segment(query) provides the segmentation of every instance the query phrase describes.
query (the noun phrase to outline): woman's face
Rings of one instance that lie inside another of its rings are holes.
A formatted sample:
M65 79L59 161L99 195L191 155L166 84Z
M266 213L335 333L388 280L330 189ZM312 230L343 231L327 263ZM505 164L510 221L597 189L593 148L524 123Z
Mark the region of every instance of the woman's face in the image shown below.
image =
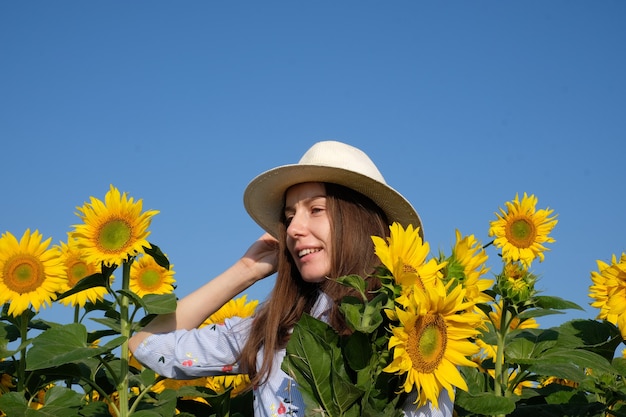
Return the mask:
M287 247L304 281L309 282L321 282L329 275L331 266L331 238L330 223L326 206L326 191L323 183L312 182L294 185L287 190L285 197L285 215L287 222Z

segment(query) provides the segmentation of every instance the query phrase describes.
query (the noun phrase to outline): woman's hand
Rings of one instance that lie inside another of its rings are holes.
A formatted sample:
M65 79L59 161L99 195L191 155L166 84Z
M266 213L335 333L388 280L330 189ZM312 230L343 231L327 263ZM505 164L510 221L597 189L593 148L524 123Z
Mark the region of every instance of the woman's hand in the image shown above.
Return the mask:
M152 334L168 332L178 329L191 329L197 327L208 317L215 312L228 301L258 281L276 272L279 246L278 241L267 233L253 243L241 258L225 271L179 301L175 313L160 315L131 337L129 345L133 352L146 337Z
M268 233L265 233L256 241L252 244L243 256L241 260L253 273L257 280L263 279L276 272L279 246L279 242L272 236Z

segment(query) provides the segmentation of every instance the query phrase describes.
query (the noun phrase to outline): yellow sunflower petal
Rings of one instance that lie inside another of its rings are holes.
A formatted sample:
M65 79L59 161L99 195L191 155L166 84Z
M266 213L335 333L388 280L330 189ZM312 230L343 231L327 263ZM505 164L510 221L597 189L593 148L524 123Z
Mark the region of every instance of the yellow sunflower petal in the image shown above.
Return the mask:
M396 277L401 277L403 272L417 272L418 268L424 263L429 253L429 243L423 242L419 232L419 228L415 228L410 224L405 230L399 223L395 222L390 227L390 235L386 241L380 237L374 236L372 238L375 248L375 252L381 261L391 272Z
M438 379L444 388L450 392L454 391L453 387L459 388L465 391L469 390L468 389L467 384L465 380L461 374L457 366L449 361L445 360L440 364L440 371L437 375L439 379Z
M224 324L225 320L234 317L239 317L243 318L253 316L258 305L258 300L247 301L247 295L244 294L240 297L229 301L216 312L203 322L200 327L215 324Z

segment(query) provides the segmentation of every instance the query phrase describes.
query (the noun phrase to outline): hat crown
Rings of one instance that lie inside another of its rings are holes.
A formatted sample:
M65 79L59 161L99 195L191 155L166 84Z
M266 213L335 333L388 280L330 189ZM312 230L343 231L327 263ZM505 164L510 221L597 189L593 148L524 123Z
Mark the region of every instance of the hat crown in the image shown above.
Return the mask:
M371 178L386 185L386 181L378 169L369 156L359 149L341 142L335 141L321 141L313 145L302 157L297 165L314 165L338 168L352 171Z

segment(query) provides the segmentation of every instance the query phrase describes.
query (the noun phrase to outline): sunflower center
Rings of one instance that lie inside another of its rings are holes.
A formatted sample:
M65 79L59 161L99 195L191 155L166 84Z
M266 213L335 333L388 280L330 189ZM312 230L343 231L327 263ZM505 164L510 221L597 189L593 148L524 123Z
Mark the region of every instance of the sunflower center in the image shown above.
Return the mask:
M115 219L104 224L100 230L98 241L102 249L106 252L117 252L125 248L131 237L131 228L129 224L123 220L119 219Z
M519 248L527 248L531 246L535 240L536 236L536 229L534 223L525 217L516 219L510 222L509 226L506 231L506 236L508 241L515 246Z
M36 258L26 255L19 255L9 260L5 265L4 283L9 289L17 293L22 294L28 293L37 290L44 281L45 277L43 271L43 266Z
M140 285L144 290L148 290L153 288L158 287L161 281L161 275L157 271L153 270L145 270L141 275L139 281Z
M74 286L82 279L86 277L89 273L89 268L85 262L81 261L77 261L68 268L67 275L70 287Z
M411 359L415 370L422 373L431 373L436 369L443 358L446 350L447 340L446 324L442 316L437 314L428 314L418 319L409 334L409 340L407 348L407 352Z

